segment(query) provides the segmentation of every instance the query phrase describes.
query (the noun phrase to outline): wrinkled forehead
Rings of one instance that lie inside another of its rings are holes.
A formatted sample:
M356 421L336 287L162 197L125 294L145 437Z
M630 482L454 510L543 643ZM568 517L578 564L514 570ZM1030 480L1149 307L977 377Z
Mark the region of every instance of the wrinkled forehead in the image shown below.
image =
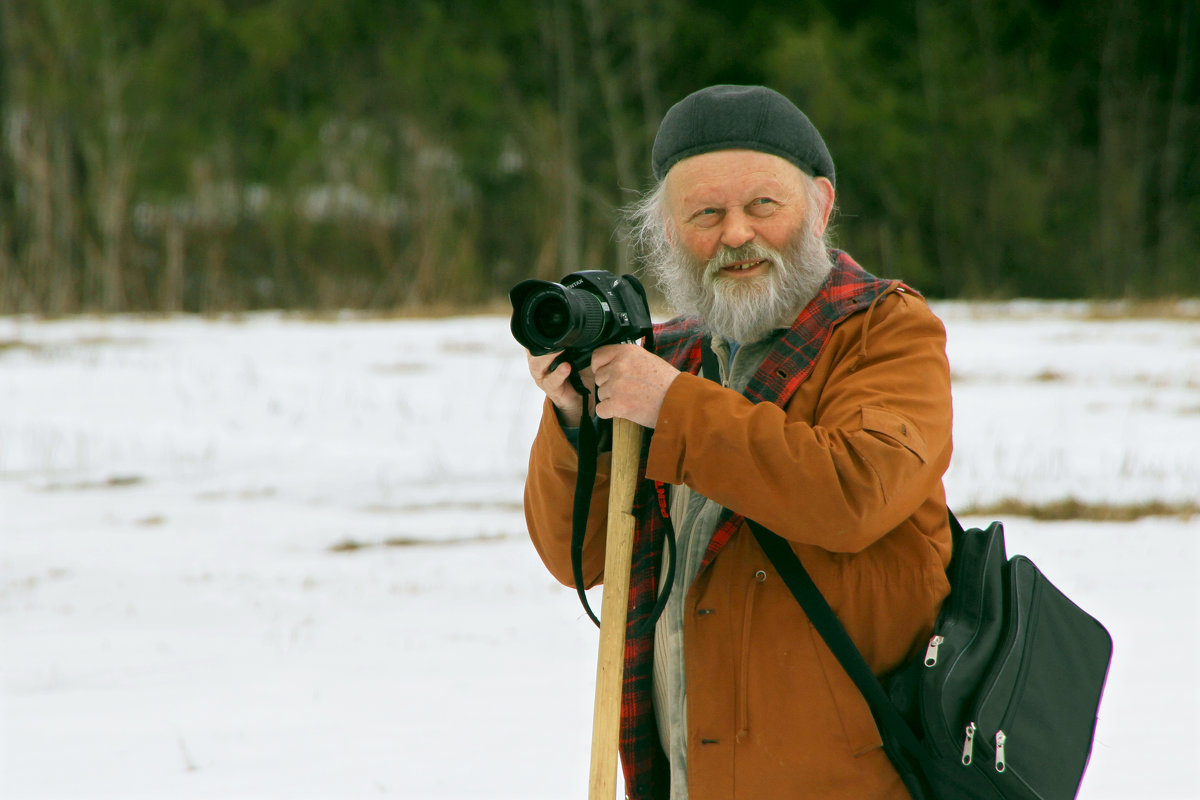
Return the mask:
M672 166L665 177L668 200L673 204L693 202L707 202L717 204L745 202L758 196L771 196L783 199L803 191L808 178L797 166L779 156L750 150L720 150L683 159Z

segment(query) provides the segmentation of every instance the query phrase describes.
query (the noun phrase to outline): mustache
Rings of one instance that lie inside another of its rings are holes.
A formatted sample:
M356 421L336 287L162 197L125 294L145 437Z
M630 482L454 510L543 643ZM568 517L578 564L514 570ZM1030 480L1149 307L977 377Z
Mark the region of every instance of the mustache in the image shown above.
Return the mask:
M781 254L772 248L755 241L750 241L745 244L735 248L724 245L707 261L704 267L704 276L711 279L722 270L734 264L741 262L766 261L773 266L777 266L781 261Z

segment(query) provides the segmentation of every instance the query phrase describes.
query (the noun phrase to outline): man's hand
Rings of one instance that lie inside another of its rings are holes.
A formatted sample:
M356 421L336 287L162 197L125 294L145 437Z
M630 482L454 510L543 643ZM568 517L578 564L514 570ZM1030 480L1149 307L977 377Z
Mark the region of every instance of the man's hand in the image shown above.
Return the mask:
M555 370L551 371L550 366L560 353L553 353L542 356L534 356L527 353L530 372L536 384L545 393L557 410L560 423L565 427L576 428L580 425L584 400L568 381L572 366L567 363L560 364ZM592 389L590 370L585 370L580 373L586 387Z
M598 404L595 410L599 417L628 419L647 428L654 428L667 390L679 371L661 358L635 344L617 344L598 348L592 353L591 369L594 374Z

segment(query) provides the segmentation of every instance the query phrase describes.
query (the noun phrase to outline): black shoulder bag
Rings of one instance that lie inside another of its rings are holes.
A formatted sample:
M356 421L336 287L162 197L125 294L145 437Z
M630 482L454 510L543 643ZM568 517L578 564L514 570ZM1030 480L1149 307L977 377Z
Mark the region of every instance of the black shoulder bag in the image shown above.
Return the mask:
M748 523L762 547L823 638L864 695L874 716L887 753L915 800L1071 800L1076 794L1090 755L1098 710L1112 653L1112 640L1103 626L1064 595L1024 556L1007 557L1001 523L995 521L988 528L964 530L951 512L953 555L948 571L951 591L941 610L926 652L882 683L876 678L787 541L755 522Z

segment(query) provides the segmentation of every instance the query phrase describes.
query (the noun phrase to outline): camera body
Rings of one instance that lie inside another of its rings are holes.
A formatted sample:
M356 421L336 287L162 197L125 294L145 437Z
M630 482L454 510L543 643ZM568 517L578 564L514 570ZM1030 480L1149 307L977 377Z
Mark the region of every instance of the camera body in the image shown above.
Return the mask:
M608 344L635 340L648 334L652 327L644 286L632 275L617 275L601 270L586 270L568 274L558 283L539 280L521 281L509 293L513 311L510 328L515 339L535 356L563 350L560 360L567 361L577 370L588 364L593 349Z

